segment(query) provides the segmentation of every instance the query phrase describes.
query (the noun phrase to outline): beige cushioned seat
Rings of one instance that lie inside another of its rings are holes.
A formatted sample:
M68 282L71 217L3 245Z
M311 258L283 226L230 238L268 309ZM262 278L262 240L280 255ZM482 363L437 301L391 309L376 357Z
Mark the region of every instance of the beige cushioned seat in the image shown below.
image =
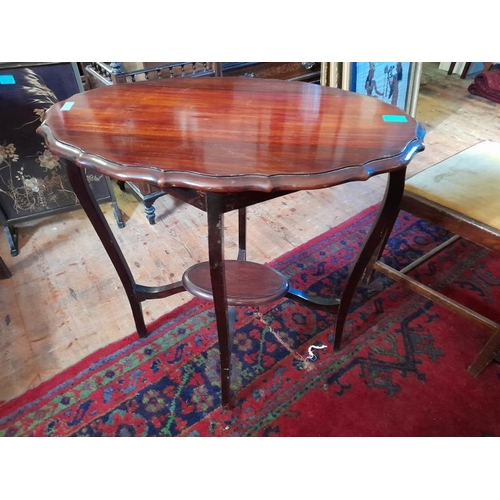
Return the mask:
M500 144L492 141L484 141L473 146L411 177L406 182L404 190L455 211L465 216L483 223L500 230Z

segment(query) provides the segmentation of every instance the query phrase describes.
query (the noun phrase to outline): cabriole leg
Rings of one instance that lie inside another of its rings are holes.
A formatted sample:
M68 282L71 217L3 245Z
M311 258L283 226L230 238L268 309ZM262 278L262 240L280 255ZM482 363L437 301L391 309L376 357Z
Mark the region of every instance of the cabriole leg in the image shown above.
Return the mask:
M118 274L126 292L133 315L139 336L143 337L147 336L147 332L141 306L134 293L134 289L135 283L133 277L119 246L92 193L87 181L84 169L82 169L70 162L66 162L68 177L72 187L82 207L94 228Z
M369 266L373 264L373 259L381 253L386 242L391 232L399 212L400 204L404 191L406 168L390 174L383 202L376 221L367 237L363 246L351 271L342 295L336 319L334 349L336 350L340 348L344 326L351 302L358 283L365 273L369 272Z

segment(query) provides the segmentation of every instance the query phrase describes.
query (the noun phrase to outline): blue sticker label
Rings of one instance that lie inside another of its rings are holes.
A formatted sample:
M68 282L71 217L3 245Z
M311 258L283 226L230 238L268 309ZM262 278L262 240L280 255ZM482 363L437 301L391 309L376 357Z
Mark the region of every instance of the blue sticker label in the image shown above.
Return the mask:
M386 122L403 122L401 123L407 122L407 120L406 116L402 115L382 115L383 120Z
M74 104L74 102L67 102L62 106L61 111L67 111L71 109Z
M0 75L0 84L15 84L15 80L13 75Z

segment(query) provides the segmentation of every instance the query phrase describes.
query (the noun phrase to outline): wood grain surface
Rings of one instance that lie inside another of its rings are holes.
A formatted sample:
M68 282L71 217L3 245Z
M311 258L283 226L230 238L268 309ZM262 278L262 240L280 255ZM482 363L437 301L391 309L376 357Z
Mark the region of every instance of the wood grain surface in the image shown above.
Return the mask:
M7 239L0 234L0 254L13 276L0 282L0 401L20 395L104 346L134 334L135 329L121 284L94 231L82 209L25 223L19 227L19 256L11 256ZM152 285L178 281L186 269L197 262L205 261L207 256L206 213L167 195L156 201L157 223L152 227L144 216L143 205L130 193L115 189L126 226L122 230L117 227L110 204L102 204L104 213L120 243L138 281ZM262 263L269 262L295 247L339 224L382 199L387 175L379 175L365 182L353 182L330 189L297 192L249 207L247 215L248 237L248 259ZM438 69L438 63L424 63L416 117L426 130L426 150L415 156L408 168L408 175L412 175L482 140L500 140L499 104L468 94L472 76L464 80ZM145 302L144 308L147 321L151 322L191 299L192 295L186 292L169 298ZM237 233L238 221L237 213L227 213L225 219L225 240L227 258L236 258L238 247ZM479 352L485 343L479 338L475 352Z
M161 80L103 87L76 95L52 107L38 130L53 153L114 178L126 181L145 181L160 187L173 186L215 191L265 191L321 188L354 180L365 180L378 173L391 171L407 164L418 150L423 149L423 130L412 117L395 107L367 96L308 83L291 81L223 77Z

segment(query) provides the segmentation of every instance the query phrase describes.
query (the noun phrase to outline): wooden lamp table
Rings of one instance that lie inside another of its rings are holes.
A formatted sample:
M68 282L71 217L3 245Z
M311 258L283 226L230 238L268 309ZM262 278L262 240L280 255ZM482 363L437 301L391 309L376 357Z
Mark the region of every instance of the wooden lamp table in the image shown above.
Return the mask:
M361 278L371 269L392 230L404 189L406 166L416 153L424 149L422 127L410 116L395 107L368 96L302 82L238 78L160 80L129 85L104 87L78 94L53 106L38 130L50 151L65 160L71 184L113 263L126 291L139 336L148 335L140 302L154 298L163 298L185 290L214 302L220 352L222 405L230 402L230 361L234 306L263 304L285 296L336 313L334 349L339 349L345 321L354 292ZM390 174L386 192L379 214L354 264L340 299L309 298L302 291L291 288L280 273L264 265L246 261L246 206L301 190L321 189L352 181L361 181L382 173ZM158 287L137 284L107 223L87 186L84 168L104 174L119 181L146 182L206 212L208 224L208 261L189 268L180 282ZM223 214L239 209L239 254L235 260L225 260L223 248Z

